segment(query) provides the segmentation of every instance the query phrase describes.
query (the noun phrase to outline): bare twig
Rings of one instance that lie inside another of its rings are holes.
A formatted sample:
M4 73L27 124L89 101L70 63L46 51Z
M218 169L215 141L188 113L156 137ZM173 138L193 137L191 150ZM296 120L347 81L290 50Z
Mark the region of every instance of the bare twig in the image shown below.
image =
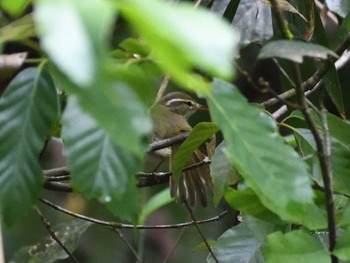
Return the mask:
M41 211L37 208L36 209L36 210L41 219L42 222L45 226L47 230L50 234L52 239L56 241L59 245L67 254L72 260L74 262L78 263L78 261L66 247L60 240L57 236L49 221L42 215Z
M192 221L176 224L154 225L135 225L101 220L83 215L73 212L57 205L45 199L41 198L40 201L45 204L56 210L64 213L73 217L78 218L82 220L105 226L112 228L129 229L176 229L191 226L196 224ZM197 224L203 224L218 221L226 215L228 211L227 210L214 217L207 219L197 221Z
M167 263L170 258L170 257L175 250L181 239L186 229L187 228L182 228L177 238L174 243L172 248L166 256L162 262L163 263Z
M184 202L189 213L199 234L201 237L209 252L216 263L220 263L219 262L215 255L206 238L202 232L195 217L191 208L186 201Z

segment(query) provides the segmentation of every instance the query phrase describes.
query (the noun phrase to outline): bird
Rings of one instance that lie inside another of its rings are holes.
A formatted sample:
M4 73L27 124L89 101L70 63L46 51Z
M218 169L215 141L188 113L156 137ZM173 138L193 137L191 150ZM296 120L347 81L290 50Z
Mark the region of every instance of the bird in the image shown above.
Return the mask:
M191 131L192 128L188 122L188 118L195 112L198 110L208 109L197 102L188 94L181 92L170 92L160 99L158 103L151 108L151 116L153 123L152 141L158 141L173 137L182 133ZM180 203L184 203L193 208L198 202L204 207L208 205L207 190L212 188L212 183L210 175L210 171L208 165L205 165L184 171L183 170L177 185L174 179L171 175L170 178L170 194L172 198L176 198ZM200 150L196 149L188 161L187 165L198 163L207 158L205 154ZM173 145L168 149L159 152L160 155L169 157L169 165L171 170L172 159L180 145Z

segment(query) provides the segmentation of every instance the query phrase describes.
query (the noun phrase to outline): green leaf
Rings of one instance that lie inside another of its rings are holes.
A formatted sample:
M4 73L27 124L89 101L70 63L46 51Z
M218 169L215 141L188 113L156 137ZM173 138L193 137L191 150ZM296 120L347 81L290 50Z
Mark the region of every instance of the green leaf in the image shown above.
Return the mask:
M0 45L5 42L10 41L22 40L27 38L36 36L35 30L34 29L33 20L31 15L26 15L11 23L1 28L0 29Z
M350 228L347 228L347 229L337 241L336 248L335 246L334 254L341 260L346 261L350 261Z
M163 1L151 0L146 1L128 0L124 0L117 3L121 12L128 21L151 46L153 56L160 62L159 65L179 84L203 94L207 92L208 86L202 77L192 72L193 68L198 68L209 74L226 78L232 77L233 73L232 62L235 52L235 46L238 40L237 36L229 25L211 13L200 8L194 9L192 5L183 3L179 3L172 5Z
M109 135L104 131L98 127L94 120L80 109L77 104L69 99L64 115L62 131L65 142L65 149L68 156L68 164L71 171L72 181L73 186L76 190L80 191L88 198L95 198L110 209L112 213L122 219L135 220L138 206L132 203L136 199L131 197L127 204L123 201L131 195L137 195L135 178L134 176L139 167L140 162L134 155L115 144ZM123 212L120 211L120 206L129 207Z
M311 178L307 171L306 165L293 149L285 144L282 139L276 132L276 125L274 121L259 109L248 104L245 98L240 94L239 90L229 83L216 79L213 85L212 92L207 99L214 123L215 123L221 128L228 145L225 152L228 157L244 179L247 186L253 189L263 204L265 206L278 215L284 220L301 223L312 228L316 226L306 220L307 207L313 204L313 192L311 186Z
M7 12L13 16L17 16L21 14L24 10L27 5L29 4L29 0L2 0L0 3L1 7Z
M261 251L261 244L254 236L245 223L243 223L229 229L221 236L218 239L212 246L213 251L217 258L220 263L227 263L238 262L247 263L251 262L258 263L264 263ZM210 254L207 259L207 263L211 263L216 262Z
M348 201L348 202L345 207L344 206L343 212L340 217L338 222L337 223L338 226L350 226L350 201Z
M284 234L281 232L276 232L268 236L268 245L264 251L264 255L266 262L271 263L296 263L294 262L305 263L315 262L322 263L330 263L331 261L330 257L327 252L319 242L313 237L309 234L302 230L298 230Z
M298 41L290 40L280 40L276 41L272 41L267 44L262 48L258 57L260 59L264 59L268 58L277 57L287 59L298 63L302 63L304 56L316 58L326 59L329 55L331 56L338 57L338 55L331 50L327 48L320 45Z
M45 136L58 114L58 100L54 84L50 76L44 70L35 68L28 68L19 73L11 82L3 94L0 100L0 181L0 205L6 224L12 223L22 215L27 212L38 197L43 179L40 165L38 159L39 154L44 144Z
M265 221L277 224L283 223L280 218L265 207L261 202L259 198L251 188L247 188L242 190L226 189L225 194L225 199L230 205L232 207L236 209L241 212L248 214Z
M219 130L215 124L207 122L201 122L196 125L192 130L190 134L186 139L181 145L174 156L171 169L172 169L172 174L177 182L180 177L182 171L185 166L188 165L188 161L192 155L195 150L204 142L208 139Z
M21 263L44 263L42 262L49 263L58 262L56 261L68 258L68 254L64 251L60 245L51 238L51 236L48 236L42 241L34 245L21 248L15 255L12 262ZM88 228L92 225L92 223L80 220L74 220L69 222L59 224L53 227L54 230L57 237L70 252L73 252L76 248L78 244L80 236L85 233Z
M35 13L34 13L37 30L41 38L42 46L57 66L63 72L75 83L82 86L97 85L100 73L104 68L103 59L107 54L106 36L113 21L114 11L109 2L102 0L71 1L61 0L41 0L36 3Z
M232 164L228 159L223 150L228 144L224 141L217 147L211 161L210 168L210 173L212 178L214 195L214 204L217 206L224 193L225 186L229 184L230 185L237 183L239 179L239 175L236 169L232 165Z
M169 189L167 188L153 196L143 207L141 213L138 220L138 224L144 224L145 221L148 216L157 210L166 205L174 201L169 194Z

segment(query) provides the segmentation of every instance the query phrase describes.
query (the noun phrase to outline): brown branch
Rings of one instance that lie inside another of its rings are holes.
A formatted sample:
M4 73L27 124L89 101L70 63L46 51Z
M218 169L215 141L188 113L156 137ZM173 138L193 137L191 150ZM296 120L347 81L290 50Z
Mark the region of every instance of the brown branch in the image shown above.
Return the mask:
M192 226L196 223L192 221L182 223L175 224L155 225L135 225L101 220L83 215L73 212L57 205L45 199L41 198L39 200L46 205L56 210L66 214L73 217L86 221L96 224L112 228L125 229L175 229ZM204 224L214 222L219 220L225 216L228 212L227 210L222 212L218 215L207 219L197 221L197 224Z

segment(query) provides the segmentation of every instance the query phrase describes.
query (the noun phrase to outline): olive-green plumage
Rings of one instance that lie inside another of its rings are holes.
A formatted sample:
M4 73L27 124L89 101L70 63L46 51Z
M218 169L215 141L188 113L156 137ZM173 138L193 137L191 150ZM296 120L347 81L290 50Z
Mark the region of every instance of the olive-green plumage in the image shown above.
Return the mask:
M204 107L196 102L193 98L186 94L181 92L173 92L164 96L157 105L153 106L151 110L151 117L152 115L154 129L152 139L154 141L165 139L178 135L182 132L190 131L191 127L187 121L187 118L198 109L203 109ZM206 188L212 186L209 169L207 165L204 165L193 169L182 172L178 186L172 178L170 181L170 192L172 197L178 196L179 201L182 203L187 202L192 208L199 201L203 206L207 206L207 199ZM203 161L206 157L198 148L188 161L187 165L189 165ZM180 145L172 145L170 153L170 169L171 167L171 160L179 146Z

